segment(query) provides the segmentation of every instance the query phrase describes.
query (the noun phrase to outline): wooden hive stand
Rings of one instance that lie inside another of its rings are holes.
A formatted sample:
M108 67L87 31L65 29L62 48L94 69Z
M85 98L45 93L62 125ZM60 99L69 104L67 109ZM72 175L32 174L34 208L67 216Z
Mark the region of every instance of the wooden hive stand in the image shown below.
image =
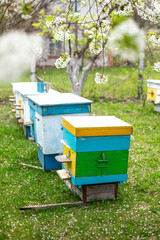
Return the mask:
M110 183L96 184L86 185L82 185L82 188L79 188L76 186L70 181L69 181L71 178L71 176L67 170L63 169L64 170L58 170L57 173L60 178L64 181L66 185L70 190L78 195L83 202L88 202L96 200L110 200L118 197L118 183Z

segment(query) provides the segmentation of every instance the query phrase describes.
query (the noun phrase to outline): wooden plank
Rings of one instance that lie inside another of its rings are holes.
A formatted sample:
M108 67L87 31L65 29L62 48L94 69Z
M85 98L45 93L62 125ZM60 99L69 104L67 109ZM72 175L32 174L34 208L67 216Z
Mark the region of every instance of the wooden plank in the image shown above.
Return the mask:
M27 138L30 140L28 141L35 141L35 139L36 138L32 137Z
M75 136L77 137L102 136L106 136L125 135L131 135L133 131L133 126L113 116L86 116L84 117L63 117L62 122L63 127L64 127L71 133Z
M69 172L64 169L62 170L58 170L57 173L62 180L67 180L71 179L71 175L68 173Z
M26 122L22 125L26 126L29 126L33 124L33 121L27 121L29 122Z
M64 163L71 163L71 160L69 158L68 159L66 155L59 155L54 158L59 162Z
M74 193L75 193L79 196L82 201L83 199L82 189L78 189L73 183L67 180L64 180L64 182L69 189Z
M77 188L74 184L71 183L71 191L77 194L80 198L80 199L84 201L83 198L83 196L82 189Z
M14 94L13 96L9 96L10 100L11 99L15 98Z
M43 170L43 168L41 167L36 166L28 164L27 164L20 162L19 164L23 165L24 166L31 167L31 168Z
M131 127L112 127L100 128L96 127L98 128L87 128L77 129L76 131L76 135L75 135L76 137L93 136L109 136L126 135L130 135L134 132L133 131Z
M101 200L114 199L116 197L115 194L115 189L116 183L111 183L107 184L103 184L87 185L86 195L87 194L86 198L86 202L96 200Z
M22 119L18 119L18 123L23 124L24 122L24 120Z
M87 202L95 200L104 200L117 198L118 192L118 183L97 184L91 185L83 185L81 189L80 189L71 182L67 180L64 181L66 185L70 190L78 195L83 202Z
M15 99L9 99L9 102L15 102Z
M85 137L81 137L77 138L64 128L63 129L63 137L65 140L66 144L70 146L75 152L85 152L104 151L113 151L118 150L116 151L125 150L129 150L130 146L130 135L125 135L127 136L122 135L118 136L99 136ZM68 156L68 154L64 153L64 154Z
M74 202L60 203L52 204L42 205L38 205L28 206L20 207L19 210L34 210L34 209L36 210L50 208L62 206L73 206L82 205L84 204L83 201L77 201L79 202Z
M16 110L21 111L25 109L21 107L17 107Z
M68 156L71 161L72 162L67 163L66 161L64 164L69 172L75 177L76 177L76 169L77 171L76 166L76 156L77 156L75 151L73 151L73 149L68 146L68 147L65 145L63 145L63 154L67 156Z
M12 112L15 113L17 111L14 109L12 109Z
M65 181L66 184L68 188L72 190L71 191L77 194L83 202L88 202L96 200L104 200L117 198L118 190L118 183L114 183L100 184L88 185L84 185L83 184L82 189L79 189L74 185L68 181Z
M16 106L21 107L21 105L19 104L13 104L13 106Z
M66 180L64 180L64 182L69 189L72 190L72 183L70 181Z

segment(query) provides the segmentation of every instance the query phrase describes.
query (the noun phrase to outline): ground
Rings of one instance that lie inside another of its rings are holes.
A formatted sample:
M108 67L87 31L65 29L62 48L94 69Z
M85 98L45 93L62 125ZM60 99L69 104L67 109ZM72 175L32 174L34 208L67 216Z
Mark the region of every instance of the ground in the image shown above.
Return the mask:
M22 129L11 112L11 106L8 102L8 96L12 93L10 85L0 85L0 152L1 172L0 176L1 192L1 208L0 239L9 239L16 240L20 239L29 240L34 239L38 240L45 239L86 239L127 239L160 239L159 233L160 215L159 206L160 196L158 183L160 179L159 169L160 157L160 113L156 113L152 103L146 103L144 107L141 101L126 99L122 102L114 101L96 102L92 107L91 115L113 115L133 125L134 129L134 138L131 142L128 170L128 181L121 185L119 185L118 198L110 201L95 201L86 205L85 207L78 206L74 207L60 207L53 209L42 210L36 211L32 210L26 211L20 211L18 207L28 205L58 203L59 202L73 202L79 200L78 196L72 193L59 178L55 172L43 172L42 170L25 167L19 164L19 162L40 166L37 156L37 149L36 144L27 140L24 135ZM42 73L41 69L38 73Z

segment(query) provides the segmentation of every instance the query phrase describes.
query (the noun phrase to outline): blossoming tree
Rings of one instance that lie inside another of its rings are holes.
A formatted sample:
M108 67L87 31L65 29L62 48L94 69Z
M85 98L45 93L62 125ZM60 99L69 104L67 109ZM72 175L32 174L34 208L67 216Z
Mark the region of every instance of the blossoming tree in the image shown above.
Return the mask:
M144 21L152 24L152 26L159 23L160 18L159 13L159 9L160 5L158 0L150 0L146 1L142 0L124 0L120 1L116 0L89 0L83 1L73 0L61 0L65 7L62 9L56 8L52 15L46 15L42 13L39 23L35 24L37 27L41 28L43 34L44 33L48 32L52 35L53 41L63 41L64 45L64 50L60 57L55 64L57 68L67 68L67 70L72 88L73 93L80 94L84 84L87 74L100 54L104 57L104 52L111 48L115 54L121 55L122 59L126 59L133 62L137 61L145 45L144 31L139 28L140 26L130 19L112 30L112 24L114 28L112 20L117 14L119 16L132 17L140 23L140 22ZM98 83L104 83L107 81L107 77L97 72L95 80ZM153 40L158 41L155 35L149 38ZM159 62L154 66L158 69ZM80 68L82 68L82 72L80 72Z
M55 64L57 68L67 68L68 73L73 92L79 95L84 85L88 72L92 67L96 59L101 55L104 60L105 56L105 52L111 49L114 54L121 55L122 59L129 60L134 62L137 61L145 46L145 33L141 23L146 22L153 27L159 23L160 17L159 11L160 7L159 0L85 0L60 0L63 4L62 8L55 8L52 15L45 15L43 11L39 20L39 22L34 25L41 29L43 34L48 33L52 36L53 41L63 41L63 52ZM135 21L129 19L122 23L118 26L114 27L114 16L125 16L126 19L132 17ZM95 81L98 83L106 83L108 78L104 74L96 73ZM27 0L25 1L20 0L16 1L8 0L1 0L1 4L12 2L13 3L21 2L21 6L23 6L22 2L39 2L38 0L32 1ZM159 44L159 37L154 34L148 38L152 43L154 39L154 44ZM160 63L155 63L155 70L160 71ZM4 17L2 13L1 20ZM30 4L26 6L30 8Z
M34 18L41 9L47 7L51 0L0 0L0 34L1 34L9 30L17 29L22 22L24 23L27 20Z

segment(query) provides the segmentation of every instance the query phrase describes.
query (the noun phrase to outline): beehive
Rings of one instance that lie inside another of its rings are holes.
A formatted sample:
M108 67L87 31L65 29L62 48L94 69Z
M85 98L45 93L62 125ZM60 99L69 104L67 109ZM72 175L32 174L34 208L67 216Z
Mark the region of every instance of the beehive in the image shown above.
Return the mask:
M38 156L44 170L53 170L60 167L60 164L55 161L55 155L63 153L63 144L59 141L63 139L62 124L62 116L81 115L89 116L91 109L91 105L92 101L86 99L75 95L70 93L62 93L61 95L55 96L48 95L44 96L29 96L30 114L30 120L32 120L34 124L32 125L31 132L32 135L35 139L38 146Z
M113 116L90 116L88 117L64 117L62 121L63 129L63 156L59 156L56 160L63 162L63 168L67 170L71 176L71 182L78 187L82 187L82 185L94 184L109 183L113 183L115 182L122 183L127 180L128 157L129 153L130 143L130 136L132 133L133 127L129 124Z
M146 80L147 84L147 101L150 101L154 103L154 107L155 111L156 111L160 112L160 80Z
M50 89L49 92L50 93L44 93L44 88L44 83L39 83L40 82L35 83L27 82L29 83L23 82L19 82L21 83L12 83L13 91L15 95L15 104L14 104L16 112L16 116L17 118L19 117L21 119L17 120L24 125L23 126L26 137L30 137L30 124L32 123L30 120L30 110L28 102L28 97L34 95L41 95L52 94L56 95L61 94L58 92ZM42 84L43 84L43 86L41 86ZM43 87L43 90L42 88Z

